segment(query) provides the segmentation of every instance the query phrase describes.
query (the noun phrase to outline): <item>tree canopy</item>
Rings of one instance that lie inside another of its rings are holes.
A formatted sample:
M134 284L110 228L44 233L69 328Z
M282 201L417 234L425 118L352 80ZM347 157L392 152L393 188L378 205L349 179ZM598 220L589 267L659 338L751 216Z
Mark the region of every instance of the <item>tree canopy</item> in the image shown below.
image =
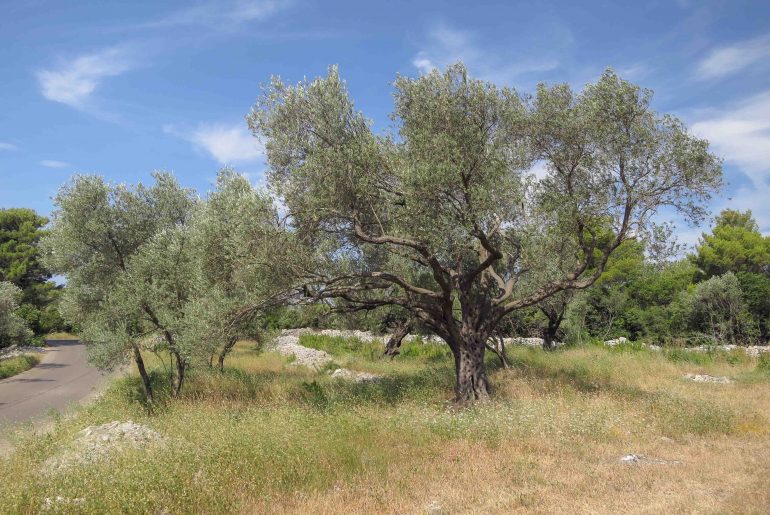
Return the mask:
M656 114L650 107L651 93L623 80L609 70L578 94L567 85L539 86L533 98L471 77L461 64L416 78L398 76L395 84L392 134L376 135L364 115L357 111L336 68L330 68L328 76L290 86L275 78L247 117L253 132L265 140L271 186L282 197L293 228L315 257L315 265L304 274L309 290L316 299L332 299L335 307L361 311L386 306L399 306L446 341L455 355L458 401L487 397L488 383L483 359L486 340L503 318L512 312L538 303L559 292L589 287L601 274L614 250L630 237L643 237L652 230L651 218L661 206L672 206L693 221L704 217L703 204L721 184L721 162L708 151L708 143L689 134L682 122L672 116ZM536 166L546 171L539 180L533 172Z
M703 233L701 240L693 260L703 277L708 278L730 272L748 272L758 274L770 274L770 237L762 235L750 211L744 212L726 209L716 218L716 222L711 234Z
M149 399L153 398L150 374L146 370L141 351L167 351L172 358L173 394L179 394L189 365L210 362L218 352L220 367L234 343L247 329L248 323L290 293L296 274L288 269L302 255L291 251L291 238L280 222L271 198L263 191L255 189L244 177L225 169L218 174L216 189L204 200L191 190L182 187L169 173L155 173L152 186L112 184L97 176L76 176L57 194L51 230L43 242L47 265L68 278L62 307L67 319L80 322L82 339L89 345L89 358L101 368L112 369L133 356ZM284 252L289 254L284 260L277 257Z

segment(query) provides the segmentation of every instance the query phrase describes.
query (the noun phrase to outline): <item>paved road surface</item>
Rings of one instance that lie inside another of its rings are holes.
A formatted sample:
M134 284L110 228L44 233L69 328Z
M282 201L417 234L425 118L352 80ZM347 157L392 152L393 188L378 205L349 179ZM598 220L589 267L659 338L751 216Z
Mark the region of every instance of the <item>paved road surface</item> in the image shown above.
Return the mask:
M87 365L85 346L76 340L49 340L47 352L42 355L41 363L26 372L0 381L0 426L10 423L22 422L43 417L52 409L60 411L88 396L104 380L104 376L97 370Z

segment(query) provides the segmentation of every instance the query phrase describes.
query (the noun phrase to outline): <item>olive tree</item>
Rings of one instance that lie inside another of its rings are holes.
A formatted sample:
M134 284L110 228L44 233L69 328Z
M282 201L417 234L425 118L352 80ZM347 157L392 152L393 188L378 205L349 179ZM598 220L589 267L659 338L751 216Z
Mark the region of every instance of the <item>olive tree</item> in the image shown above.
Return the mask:
M672 206L691 219L703 217L702 204L721 183L721 164L708 150L708 142L691 136L677 118L658 114L650 108L651 93L623 80L609 70L578 94L567 85L539 86L534 97L522 96L512 89L471 78L462 64L415 78L399 76L395 82L392 134L375 134L365 116L357 111L335 67L325 77L288 86L275 77L247 116L252 132L265 140L269 183L283 199L293 230L316 255L315 268L305 276L308 291L318 299L333 299L335 306L367 310L389 305L400 306L449 344L455 359L457 401L485 399L490 391L484 360L486 339L510 312L534 305L559 292L589 287L602 272L612 252L626 239L647 232L652 215L662 206ZM563 245L570 245L571 266L559 273L557 267L544 268L542 263L555 253L564 254ZM546 170L542 179L534 178L533 167Z
M32 332L23 318L19 316L17 312L19 307L18 300L22 294L22 290L12 283L5 281L0 281L0 349L15 344L22 344L32 336Z
M738 278L731 271L721 276L716 276L697 284L695 288L686 298L687 313L690 327L701 334L709 336L715 342L725 342L733 344L746 344L757 336L758 330L747 309Z
M225 168L218 174L215 191L211 192L195 224L195 240L203 285L194 307L198 314L190 319L189 331L204 345L210 361L218 353L218 368L224 369L224 360L246 328L251 327L253 336L253 322L267 310L285 303L294 292L297 273L294 267L301 265L303 253L292 241L292 235L286 231L269 192L254 187L247 178Z
M136 364L148 399L152 401L153 393L149 375L146 371L141 351L159 338L175 359L174 392L180 391L187 362L187 354L178 338L182 305L193 290L197 275L190 273L189 240L186 231L200 202L193 192L180 186L174 177L166 173L155 173L153 186L112 184L97 176L77 175L61 188L54 200L55 208L49 233L42 242L45 262L49 269L66 277L67 285L62 302L62 311L69 321L80 326L82 338L88 345L90 359L102 369L112 369L132 357Z

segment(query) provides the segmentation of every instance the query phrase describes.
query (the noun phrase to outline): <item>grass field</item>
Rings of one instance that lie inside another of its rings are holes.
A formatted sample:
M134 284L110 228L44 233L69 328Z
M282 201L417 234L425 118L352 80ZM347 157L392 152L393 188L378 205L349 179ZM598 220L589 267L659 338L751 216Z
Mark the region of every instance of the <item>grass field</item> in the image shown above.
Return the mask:
M40 357L33 355L23 355L0 360L0 379L4 379L15 375L25 371L31 368L40 362Z
M140 400L138 380L130 378L116 382L102 398L69 420L61 420L46 437L15 434L16 454L0 462L0 513L38 512L48 498L83 499L60 507L64 511L99 513L107 511L166 513L258 512L329 513L505 513L524 511L548 513L681 512L766 513L770 504L770 366L736 353L695 354L683 351L657 353L632 347L611 349L589 346L546 353L538 349L510 348L511 370L498 369L490 356L494 400L463 410L452 406L452 359L443 347L409 344L394 361L380 359L380 346L306 335L301 343L331 352L340 366L389 375L378 383L354 384L290 365L285 358L269 352L258 354L249 342L239 342L225 373L194 370L181 399L163 401L154 416L148 416ZM149 426L167 437L166 444L114 453L110 461L53 475L44 473L44 460L62 451L84 426L129 419ZM733 384L690 383L681 378L687 372L730 376ZM632 464L618 462L628 452L667 461Z

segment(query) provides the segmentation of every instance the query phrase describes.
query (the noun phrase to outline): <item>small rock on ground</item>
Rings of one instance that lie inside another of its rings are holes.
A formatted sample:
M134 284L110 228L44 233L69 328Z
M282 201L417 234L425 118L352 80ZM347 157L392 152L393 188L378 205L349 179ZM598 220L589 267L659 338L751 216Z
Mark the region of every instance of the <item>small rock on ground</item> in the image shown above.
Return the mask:
M364 372L358 372L343 368L339 368L331 374L331 378L338 378L343 379L352 380L359 383L366 382L375 381L380 379L383 377L381 375Z
M623 456L619 459L620 462L626 464L681 464L681 461L675 460L665 460L647 457L642 455L630 453Z
M687 380L695 382L703 382L714 383L727 384L732 382L732 379L722 376L713 376L705 374L696 374L688 373L683 377Z

